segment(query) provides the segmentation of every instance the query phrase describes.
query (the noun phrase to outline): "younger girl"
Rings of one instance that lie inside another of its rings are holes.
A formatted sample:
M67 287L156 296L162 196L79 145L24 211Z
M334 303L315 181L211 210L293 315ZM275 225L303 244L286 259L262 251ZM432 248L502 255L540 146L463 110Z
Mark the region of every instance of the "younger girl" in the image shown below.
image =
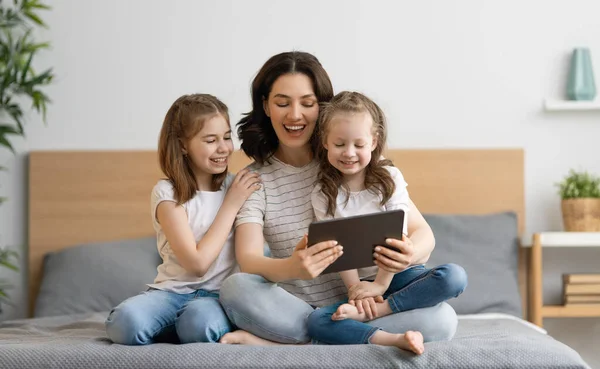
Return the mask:
M322 108L320 123L322 144L317 153L320 164L319 182L312 194L312 202L317 220L336 218L400 209L407 213L402 233L407 234L410 200L404 179L400 171L381 156L386 142L386 124L384 114L376 104L364 95L353 92L341 92ZM309 318L309 333L314 340L331 344L351 343L352 332L365 332L359 326L365 321L403 311L432 306L462 293L466 285L466 274L462 268L453 264L446 264L430 270L423 265L414 265L395 275L382 268L375 267L345 271L340 274L348 290L349 303L338 303L315 311ZM383 332L374 326L367 336L363 338L365 343L371 343L394 346L421 354L424 350L423 337L419 331L408 331L403 334ZM407 245L412 243L405 235L401 241Z
M233 150L228 110L222 102L213 96L205 94L183 95L176 100L167 112L160 135L158 155L161 168L168 179L158 181L151 194L151 214L157 237L158 250L163 261L154 282L148 291L128 299L112 310L106 321L107 335L113 342L130 345L144 345L159 341L182 342L216 342L233 328L217 299L222 281L236 270L232 226L238 211L252 192L260 187L258 175L244 170L234 177L227 173L228 160Z

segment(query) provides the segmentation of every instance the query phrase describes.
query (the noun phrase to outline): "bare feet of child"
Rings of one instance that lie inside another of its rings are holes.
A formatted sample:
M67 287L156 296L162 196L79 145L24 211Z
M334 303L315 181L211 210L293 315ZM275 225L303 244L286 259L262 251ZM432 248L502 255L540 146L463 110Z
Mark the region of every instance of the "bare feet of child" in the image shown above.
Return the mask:
M394 334L382 331L377 331L370 340L371 343L387 346L394 346L404 350L407 350L419 355L424 352L424 348L423 337L421 333L417 331L408 331L403 334Z
M263 346L272 345L278 345L278 343L267 340L254 335L246 331L242 330L237 330L223 335L219 341L220 343L229 344L255 345Z
M369 321L365 312L359 313L357 307L348 303L346 303L339 306L335 313L333 313L331 319L334 320L338 320L351 319L363 322ZM373 314L378 318L388 315L391 312L386 301L382 303L376 303L376 311L373 311Z

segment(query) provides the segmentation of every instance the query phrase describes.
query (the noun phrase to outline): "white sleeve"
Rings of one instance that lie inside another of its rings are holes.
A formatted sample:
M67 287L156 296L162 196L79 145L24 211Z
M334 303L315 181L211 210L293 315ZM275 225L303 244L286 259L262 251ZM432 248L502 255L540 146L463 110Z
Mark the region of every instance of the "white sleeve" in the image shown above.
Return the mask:
M410 199L409 194L407 188L407 184L400 170L395 167L386 167L389 171L395 184L395 191L385 205L385 210L404 210L405 214L405 219L403 227L403 233L407 234L408 213L410 206Z
M322 193L320 184L317 184L312 192L311 197L311 201L315 217L317 221L329 219L334 218L331 216L326 214L327 212L327 201L325 195Z
M158 206L161 202L166 201L176 202L174 195L174 189L172 185L169 181L165 180L160 180L154 187L151 194L151 212L153 224L157 225L158 221L156 215L156 211Z

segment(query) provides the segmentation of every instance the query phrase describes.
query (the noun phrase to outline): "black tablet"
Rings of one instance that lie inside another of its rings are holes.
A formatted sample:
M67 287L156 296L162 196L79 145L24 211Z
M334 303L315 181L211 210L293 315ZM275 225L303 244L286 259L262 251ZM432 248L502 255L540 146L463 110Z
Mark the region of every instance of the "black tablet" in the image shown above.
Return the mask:
M388 247L384 241L388 238L402 239L402 234L405 217L405 212L401 210L388 211L329 220L315 221L309 225L308 242L309 247L323 241L335 240L344 247L342 256L324 270L322 274L374 266L373 255L375 246L381 246Z

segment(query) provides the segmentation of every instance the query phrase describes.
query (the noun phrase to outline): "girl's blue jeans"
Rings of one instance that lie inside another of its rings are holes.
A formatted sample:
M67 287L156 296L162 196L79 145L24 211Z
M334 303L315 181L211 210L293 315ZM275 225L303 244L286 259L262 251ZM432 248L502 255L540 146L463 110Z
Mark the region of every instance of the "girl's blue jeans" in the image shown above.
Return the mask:
M455 264L446 264L430 269L422 265L417 265L395 275L384 297L395 315L401 313L434 306L446 300L460 295L466 287L467 283L466 273L463 268ZM350 319L338 321L331 320L332 315L340 305L348 301L344 300L340 302L314 311L308 318L308 334L314 341L327 344L363 344L368 343L373 334L379 329L384 328L377 323L378 318L368 324ZM390 333L404 333L402 331Z
M158 342L181 343L204 342L218 342L221 337L232 330L232 326L220 304L218 294L202 290L187 294L182 294L154 289L151 289L124 301L111 311L105 323L107 335L115 343L127 345L144 345Z

